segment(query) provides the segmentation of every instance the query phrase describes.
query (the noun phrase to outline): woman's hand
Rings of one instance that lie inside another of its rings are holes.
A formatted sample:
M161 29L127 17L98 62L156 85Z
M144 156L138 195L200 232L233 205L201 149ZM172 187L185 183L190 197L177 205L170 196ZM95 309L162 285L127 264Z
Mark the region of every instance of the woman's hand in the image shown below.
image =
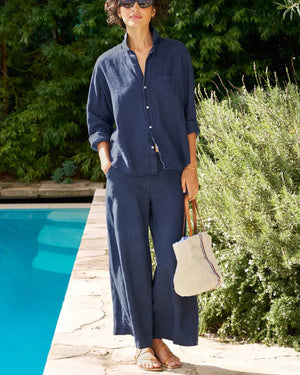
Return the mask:
M106 175L108 171L111 167L111 162L106 162L108 163L101 163L101 168L104 174Z
M184 195L187 191L188 195L188 199L191 200L195 199L198 193L199 186L196 167L192 166L189 166L185 167L182 173L181 180L181 184Z
M110 153L110 146L109 142L107 142L103 141L97 145L98 153L101 165L101 168L105 175L106 175L111 166Z

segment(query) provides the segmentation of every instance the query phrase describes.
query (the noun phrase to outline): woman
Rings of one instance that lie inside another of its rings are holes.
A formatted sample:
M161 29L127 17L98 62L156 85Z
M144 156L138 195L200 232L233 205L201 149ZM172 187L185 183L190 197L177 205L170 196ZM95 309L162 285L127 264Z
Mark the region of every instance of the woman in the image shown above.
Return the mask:
M107 0L105 6L109 23L117 23L127 30L123 42L100 56L95 65L91 81L87 107L87 116L91 147L99 153L101 167L107 178L106 201L111 286L114 316L114 335L133 334L137 346L136 363L141 368L149 371L161 371L162 367L173 368L181 367L180 359L174 355L161 339L168 339L179 345L197 345L198 331L197 297L181 297L174 292L173 279L176 263L172 244L180 239L182 233L184 210L184 194L188 194L190 200L196 197L198 190L196 163L196 136L199 132L196 120L194 100L194 79L190 56L184 45L178 41L161 38L151 24L151 20L162 13L165 7L163 0ZM156 254L157 266L153 278L149 247L148 230L150 226Z

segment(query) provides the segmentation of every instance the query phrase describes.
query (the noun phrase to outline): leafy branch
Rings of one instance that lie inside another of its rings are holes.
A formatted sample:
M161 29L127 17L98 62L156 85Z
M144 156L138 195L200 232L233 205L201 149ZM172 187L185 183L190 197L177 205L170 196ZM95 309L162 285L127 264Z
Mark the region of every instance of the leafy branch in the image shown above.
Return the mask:
M298 13L299 17L300 15L300 1L296 2L292 0L284 0L284 4L276 3L278 5L278 9L283 10L285 10L283 14L283 18L284 20L286 16L289 12L290 14L290 20L292 20L294 14Z

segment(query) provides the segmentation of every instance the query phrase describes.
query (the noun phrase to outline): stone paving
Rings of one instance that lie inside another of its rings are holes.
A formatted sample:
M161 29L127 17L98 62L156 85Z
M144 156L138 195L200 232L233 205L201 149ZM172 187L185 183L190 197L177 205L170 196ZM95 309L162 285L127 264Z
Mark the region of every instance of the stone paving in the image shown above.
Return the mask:
M87 180L83 180L75 181L69 184L57 183L53 181L43 181L39 183L32 183L28 184L14 181L6 181L0 180L0 198L3 202L5 199L28 198L32 199L39 198L51 198L74 197L78 197L93 196L96 189L103 188L103 183L95 182L91 182Z
M112 336L112 311L108 270L107 241L105 219L104 189L98 189L95 194L67 292L58 322L45 369L43 375L132 375L146 373L136 367L133 360L135 349L132 337L128 336ZM178 346L166 341L174 352L182 358L183 366L179 369L167 372L170 374L210 375L300 375L300 354L291 348L271 347L255 344L226 344L214 339L199 337L199 346L186 348Z

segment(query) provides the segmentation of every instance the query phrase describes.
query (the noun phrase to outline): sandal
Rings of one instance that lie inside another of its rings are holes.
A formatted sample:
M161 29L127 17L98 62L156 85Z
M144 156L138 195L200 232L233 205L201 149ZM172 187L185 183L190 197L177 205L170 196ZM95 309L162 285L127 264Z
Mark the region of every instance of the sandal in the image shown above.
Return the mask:
M155 351L156 356L159 358L158 354L162 349L166 349L168 353L167 356L167 358L163 361L165 362L160 361L161 365L166 368L169 369L174 369L179 368L181 367L181 363L180 363L176 365L169 365L168 363L170 360L174 355L166 344L162 343Z
M146 348L144 349L138 349L135 358L136 365L140 368L146 371L162 371L161 363L160 362L156 357L152 348ZM146 367L141 364L141 362L146 362L144 361L149 361L152 365L152 367ZM158 364L160 366L155 367L154 368L154 364Z

